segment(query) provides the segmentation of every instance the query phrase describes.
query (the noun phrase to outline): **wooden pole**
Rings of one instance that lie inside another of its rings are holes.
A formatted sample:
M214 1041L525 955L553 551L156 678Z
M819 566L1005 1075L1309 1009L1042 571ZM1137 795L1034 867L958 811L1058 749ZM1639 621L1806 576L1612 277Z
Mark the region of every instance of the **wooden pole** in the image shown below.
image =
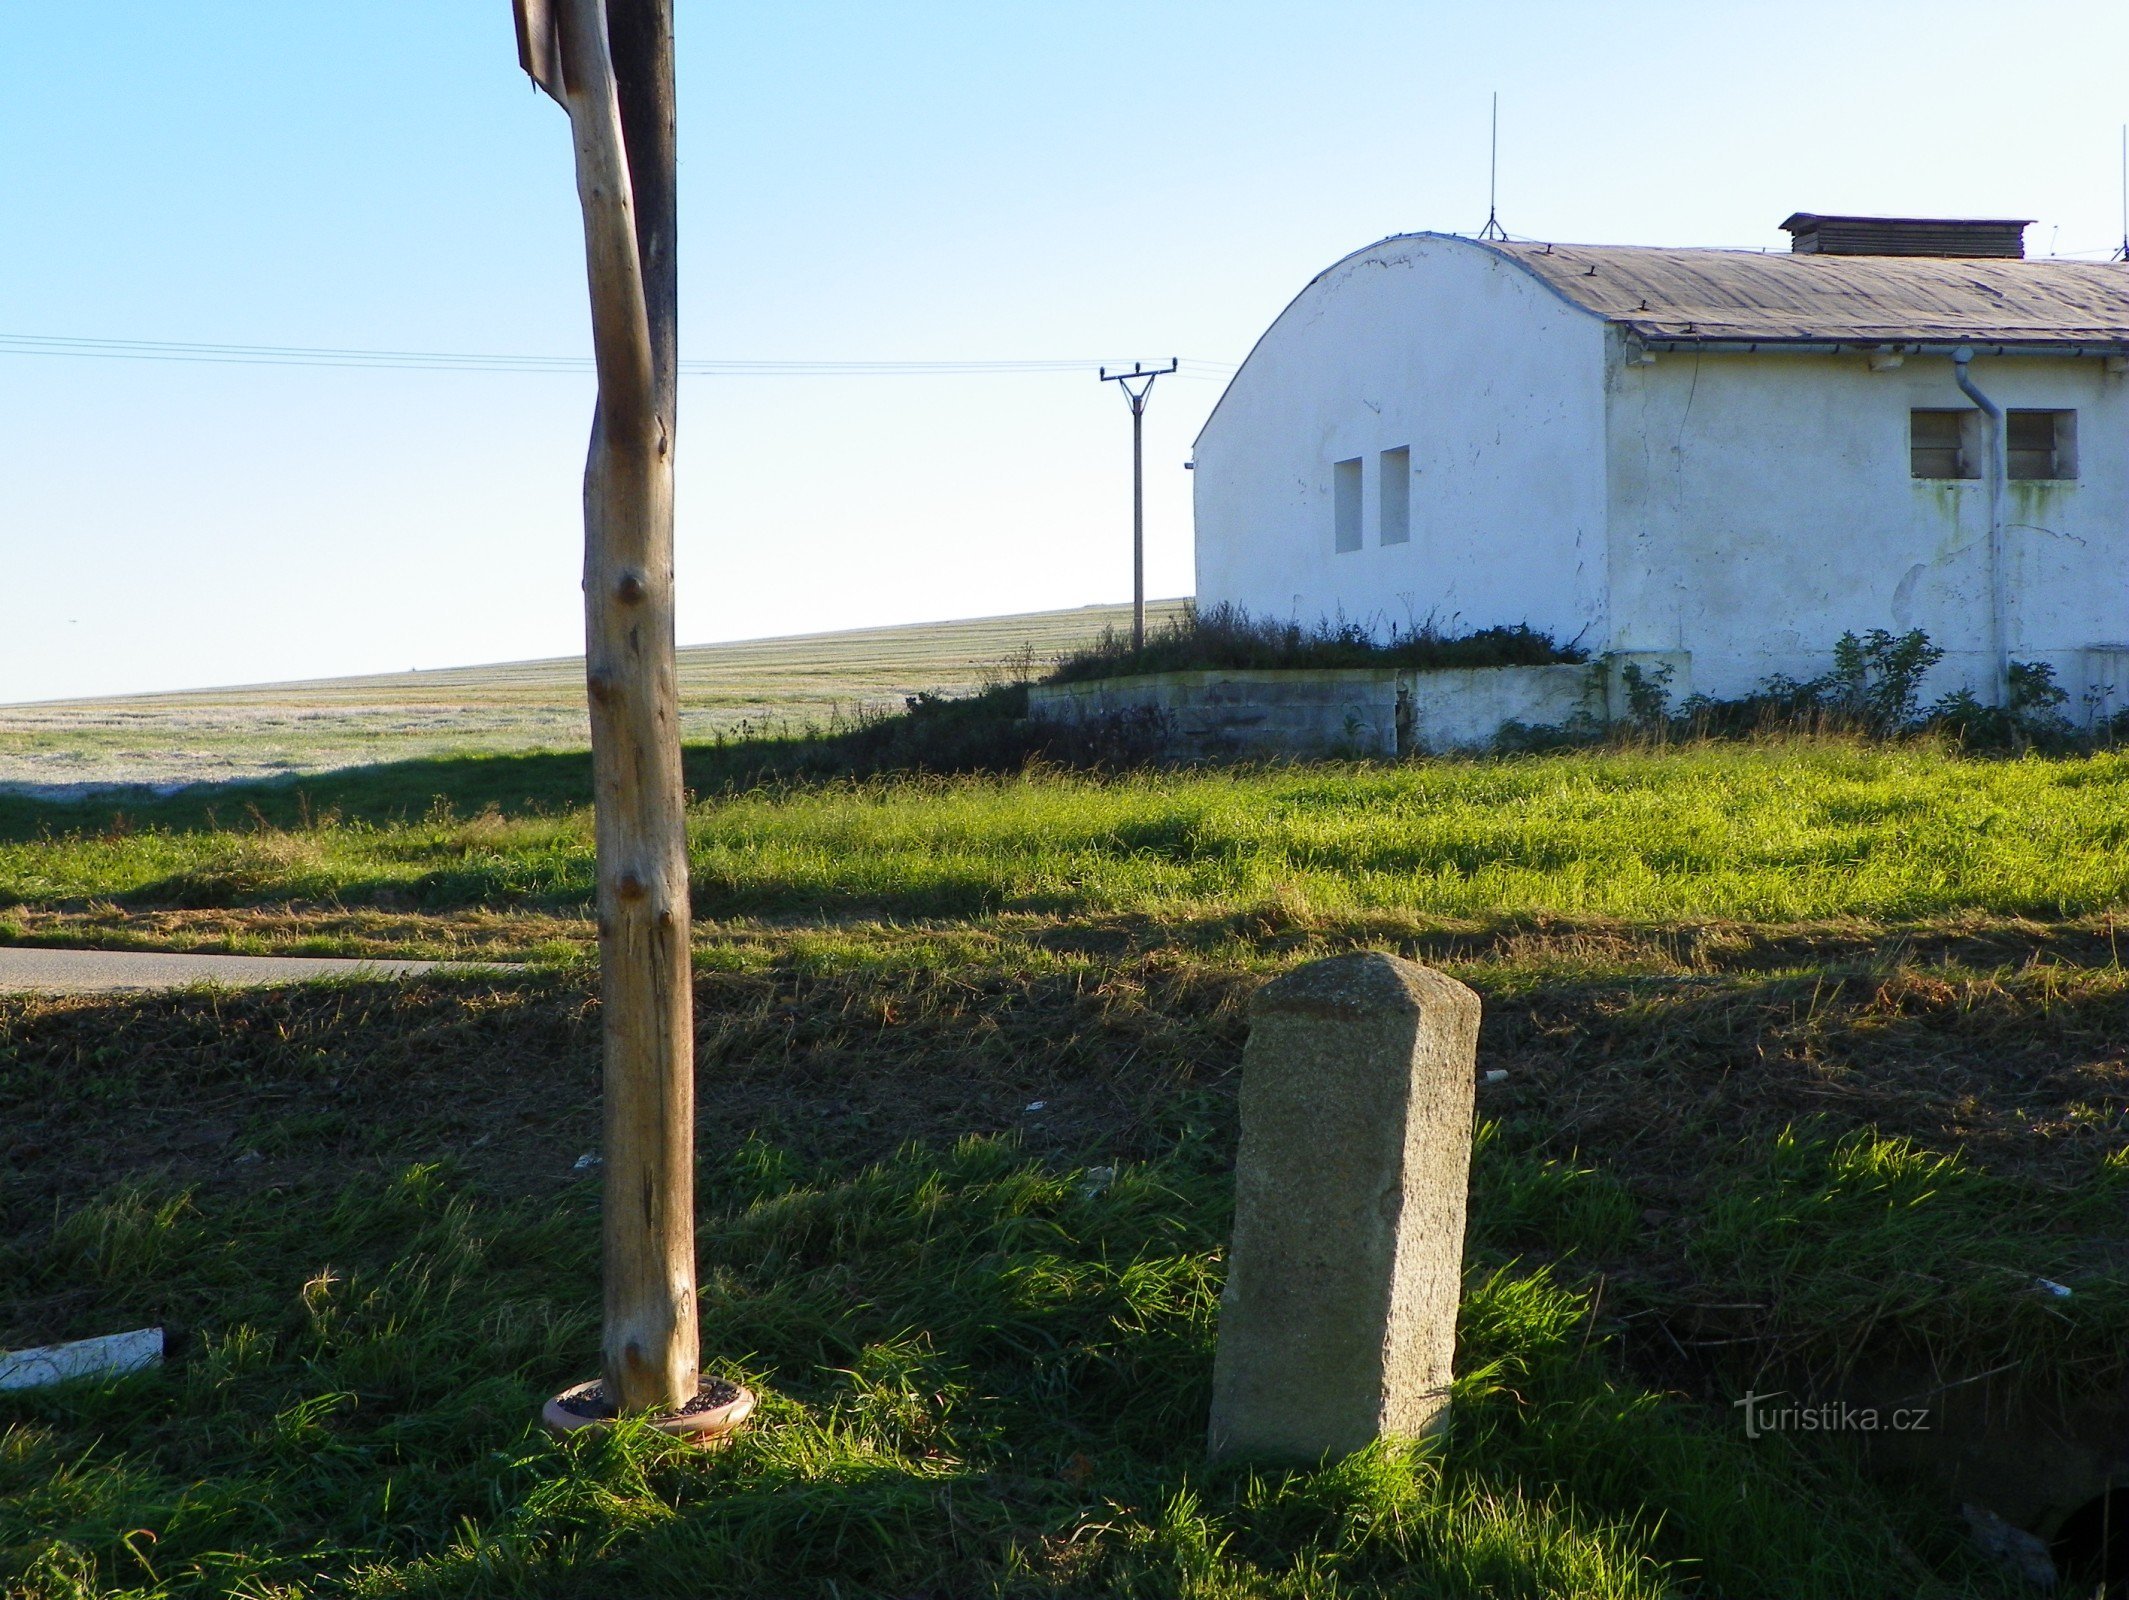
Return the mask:
M677 395L677 175L676 108L673 54L673 0L609 0L607 27L629 173L652 357L654 400L669 439L673 437Z
M1135 400L1132 407L1133 427L1133 650L1144 650L1143 474L1142 435L1143 399Z
M672 511L677 321L671 0L614 0L610 19L607 0L553 0L520 7L520 41L549 28L560 59L554 90L571 117L588 271L599 395L585 477L587 680L592 736L604 1064L604 1385L620 1412L675 1410L694 1398L700 1384L693 1227L693 1066L688 883L674 648Z

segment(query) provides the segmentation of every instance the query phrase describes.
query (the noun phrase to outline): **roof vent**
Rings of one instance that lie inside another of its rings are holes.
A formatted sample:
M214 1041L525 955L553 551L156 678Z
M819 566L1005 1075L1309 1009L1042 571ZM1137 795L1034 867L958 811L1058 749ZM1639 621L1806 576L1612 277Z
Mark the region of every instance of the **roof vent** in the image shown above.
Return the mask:
M1852 256L1980 257L2020 259L2024 256L2023 233L2031 220L1979 220L1841 216L1795 213L1781 225L1792 235L1792 252Z

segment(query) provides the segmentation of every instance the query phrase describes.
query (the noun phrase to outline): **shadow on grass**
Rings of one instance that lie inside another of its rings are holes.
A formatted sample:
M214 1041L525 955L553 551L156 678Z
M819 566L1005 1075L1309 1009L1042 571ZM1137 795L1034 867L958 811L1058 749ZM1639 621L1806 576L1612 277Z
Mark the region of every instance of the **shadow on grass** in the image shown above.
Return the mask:
M529 1423L540 1397L581 1376L593 1358L597 1225L588 1185L560 1203L490 1205L432 1166L339 1191L224 1198L125 1188L71 1214L20 1272L39 1287L64 1276L89 1288L84 1321L183 1326L172 1366L151 1379L0 1401L0 1581L25 1594L225 1593L782 1595L1149 1594L1654 1596L1682 1592L1874 1595L1957 1574L1958 1556L1831 1455L1754 1449L1717 1417L1644 1389L1613 1361L1588 1295L1548 1272L1507 1266L1482 1243L1466 1288L1457 1432L1443 1456L1386 1448L1311 1472L1207 1471L1201 1460L1228 1185L1221 1165L1186 1147L1103 1180L1030 1161L1008 1141L973 1139L859 1168L809 1167L755 1143L702 1173L702 1320L710 1360L759 1386L765 1406L739 1444L708 1460L634 1429L587 1443L547 1441Z
M1992 1053L2040 1027L2029 1057L2099 1047L2123 999L2117 974L2080 1003L2039 972L1958 989L1930 973L1844 997L1795 979L1554 989L1492 1007L1484 1050L1512 1076L1481 1092L1458 1432L1441 1460L1385 1452L1318 1473L1206 1472L1199 1458L1228 1194L1228 1087L1245 978L1134 962L1023 975L907 963L706 973L697 1000L707 1088L700 1244L705 1345L764 1391L761 1425L711 1462L642 1436L562 1446L530 1430L534 1405L595 1360L596 1192L567 1168L596 1135L594 1035L582 975L108 1002L0 1001L0 1128L47 1144L7 1152L11 1206L0 1280L60 1338L158 1322L173 1330L171 1369L140 1384L0 1402L0 1589L35 1595L234 1592L433 1594L1663 1594L1872 1595L1966 1581L1948 1528L1858 1483L1843 1458L1742 1441L1729 1410L1665 1396L1752 1373L1770 1352L1807 1367L1919 1346L1949 1374L2016 1360L2100 1382L2120 1367L2129 1312L2102 1250L2123 1206L2119 1163L2085 1179L2004 1177L1888 1131L1995 1093L2016 1123L2020 1080L1988 1088ZM216 1160L197 1178L149 1165L46 1193L24 1177L102 1144L142 1145L192 1112L222 1122ZM1885 1083L1791 1135L1796 1090L1843 1063ZM814 1157L738 1133L777 1124L842 1152ZM1977 1010L1988 1013L1945 1096L1930 1087ZM1669 1181L1693 1184L1691 1205L1652 1218ZM2028 1292L2033 1273L2076 1286L2059 1305Z
M1865 1129L1945 1155L1963 1150L1992 1173L2074 1188L2121 1145L2129 1096L2129 972L2051 968L1655 974L1479 963L1451 968L1484 995L1480 1064L1506 1076L1479 1089L1481 1109L1533 1154L1603 1166L1646 1207L1683 1219L1703 1212L1741 1142L1761 1148L1807 1122L1838 1136ZM114 1181L168 1170L187 1183L275 1182L451 1156L502 1195L547 1192L597 1140L597 983L589 970L571 969L204 994L0 998L0 1236L44 1229L53 1210ZM892 939L822 939L705 949L695 978L701 1150L719 1159L752 1129L807 1160L876 1160L903 1143L1023 1129L1033 1151L1054 1160L1148 1159L1188 1128L1228 1149L1249 994L1290 958L1193 957L1167 948L1049 949L915 935Z
M167 794L145 789L116 789L74 800L54 801L0 793L0 840L33 839L47 834L104 831L131 826L183 831L264 825L280 828L303 827L329 812L346 820L381 824L418 820L443 803L459 814L476 814L492 806L511 816L573 810L591 803L589 752L530 752L518 754L428 758L349 768L292 778L193 784Z
M533 752L426 758L353 767L289 778L192 784L169 794L143 787L115 789L75 799L46 799L19 793L0 793L0 841L132 826L184 831L258 823L279 828L303 827L329 812L342 820L383 825L416 821L444 807L463 817L492 809L507 817L578 811L592 801L589 751ZM1005 685L963 698L915 697L908 711L787 737L738 739L683 747L684 787L705 797L760 786L877 776L1019 771L1038 758L1100 764L1143 760L1152 751L1128 730L1058 730L1027 722L1025 685Z

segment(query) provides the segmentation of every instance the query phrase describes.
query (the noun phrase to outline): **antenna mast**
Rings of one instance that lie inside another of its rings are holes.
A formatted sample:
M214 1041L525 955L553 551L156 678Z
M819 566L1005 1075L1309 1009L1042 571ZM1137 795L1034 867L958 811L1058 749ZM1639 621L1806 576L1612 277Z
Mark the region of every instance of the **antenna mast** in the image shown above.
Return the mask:
M2121 246L2111 259L2117 259L2129 264L2129 124L2124 124L2122 131L2122 206L2123 234Z
M1489 215L1486 223L1478 234L1478 238L1505 241L1509 237L1498 221L1497 208L1498 141L1498 90L1492 93L1491 149L1489 167Z

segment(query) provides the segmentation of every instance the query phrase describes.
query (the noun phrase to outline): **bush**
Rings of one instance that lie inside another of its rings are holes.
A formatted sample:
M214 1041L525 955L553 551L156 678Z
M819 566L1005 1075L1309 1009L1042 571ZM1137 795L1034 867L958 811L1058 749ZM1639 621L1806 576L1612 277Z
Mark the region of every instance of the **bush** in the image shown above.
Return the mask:
M1923 678L1942 660L1944 652L1919 628L1895 637L1884 629L1874 629L1861 638L1849 631L1835 645L1833 671L1820 681L1821 692L1836 710L1856 718L1879 733L1894 731L1914 719Z
M745 738L689 748L683 756L688 786L700 792L717 792L764 783L867 778L892 774L948 775L1019 772L1038 762L1087 769L1125 769L1146 765L1162 757L1169 727L1163 714L1150 708L1065 724L1037 723L1028 717L1028 684L1023 682L998 682L973 695L957 697L925 692L907 697L904 711L867 713L835 727L773 738Z
M1865 634L1845 633L1835 645L1832 671L1807 681L1776 674L1750 695L1729 701L1694 695L1674 718L1661 719L1661 732L1716 737L1778 732L1845 733L1879 738L1938 734L1974 750L2069 750L2118 741L2129 729L2129 712L2085 733L2061 711L2070 696L2056 683L2054 668L2045 662L2010 662L2008 705L1991 707L1965 687L1941 697L1925 711L1919 708L1922 682L1945 654L1922 629L1897 635L1875 628ZM1645 726L1636 700L1636 727Z
M1862 634L1846 631L1835 644L1832 671L1805 681L1778 674L1765 680L1757 691L1740 699L1723 701L1695 695L1681 709L1681 718L1693 732L1731 735L1776 730L1861 733L1882 738L1910 728L1915 721L1922 682L1945 654L1919 628L1897 636L1881 628Z
M1043 682L1066 683L1171 671L1404 667L1426 670L1581 663L1588 653L1572 645L1560 646L1548 635L1523 624L1490 627L1462 635L1445 635L1429 627L1402 631L1393 624L1384 640L1362 623L1342 619L1307 625L1252 617L1240 609L1222 604L1200 614L1193 610L1150 631L1143 648L1133 648L1129 635L1108 629L1095 645L1061 658Z
M2005 707L1986 706L1965 688L1939 699L1924 722L1925 727L1944 732L1970 746L1988 748L2062 747L2081 742L2078 732L2061 710L2069 695L2056 684L2053 667L2043 662L2013 662L2009 664L2008 702Z

